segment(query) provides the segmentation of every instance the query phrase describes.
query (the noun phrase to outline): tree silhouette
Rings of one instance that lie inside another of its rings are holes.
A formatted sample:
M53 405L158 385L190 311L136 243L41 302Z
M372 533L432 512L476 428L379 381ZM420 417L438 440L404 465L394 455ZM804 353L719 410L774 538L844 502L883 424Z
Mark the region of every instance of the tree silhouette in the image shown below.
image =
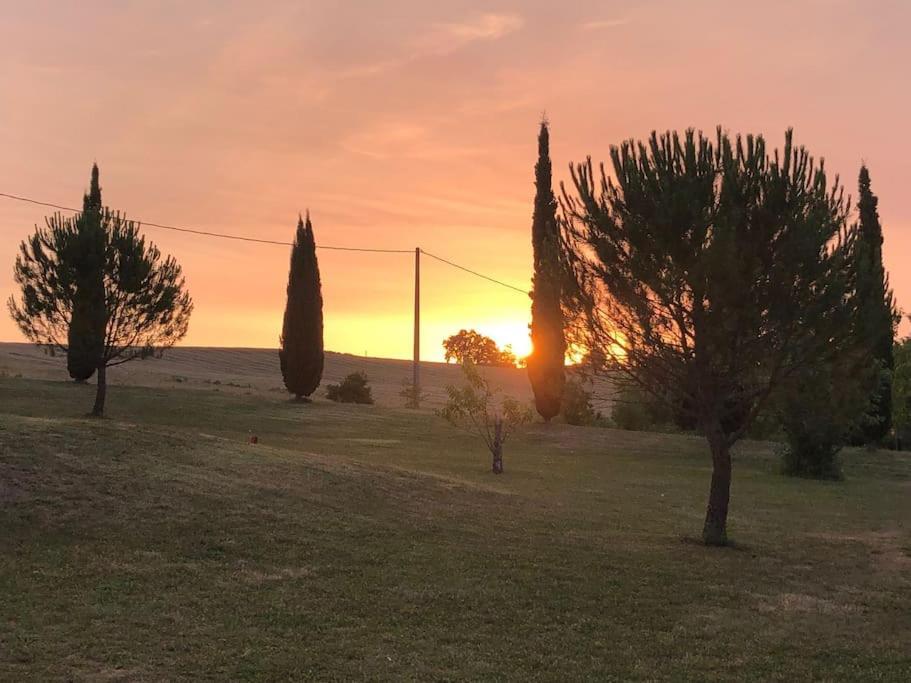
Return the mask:
M549 133L547 121L542 121L538 141L539 157L535 169L536 191L532 227L534 267L531 314L531 334L533 350L527 359L528 375L535 398L536 409L544 420L548 421L559 413L564 387L564 361L566 353L561 302L560 238L556 214L557 204L552 190L551 165L549 154Z
M322 376L324 361L323 328L321 285L313 230L308 211L305 223L300 216L291 254L287 294L279 354L281 370L286 388L299 399L310 396L319 386Z
M500 397L498 389L492 387L488 380L483 377L473 363L469 362L462 365L467 383L461 387L452 385L446 386L448 401L439 414L454 426L480 437L484 442L492 456L492 472L500 475L503 471L503 447L510 435L520 426L530 421L532 415L530 409L510 396Z
M89 193L84 194L82 218L76 222L77 234L73 247L72 259L75 270L75 290L73 295L72 316L67 335L67 366L70 376L78 382L84 382L95 373L104 348L105 334L105 306L103 268L105 242L101 224L103 210L98 165L93 163Z
M172 257L162 258L159 250L140 235L136 224L108 210L102 210L99 221L104 247L101 264L105 306L104 310L105 334L103 347L97 361L97 389L92 415L103 416L106 394L106 368L136 359L158 354L181 339L186 333L193 304L187 292L180 267ZM84 265L80 236L83 229L78 223L92 218L84 213L68 219L56 213L27 240L21 243L14 269L14 277L21 290L20 300L10 297L8 304L11 315L25 336L45 348L66 350L74 299L81 270Z
M870 176L866 166L862 166L859 175L859 194L858 201L859 223L857 253L857 280L856 287L861 318L858 330L861 340L878 364L881 371L873 383L870 395L870 408L860 426L857 441L861 443L873 443L882 440L892 428L892 398L891 385L894 366L893 351L894 336L898 318L882 259L883 235L878 213L878 199L871 189Z
M850 331L857 305L851 294L854 229L847 227L845 198L836 181L830 190L822 164L817 164L804 148L795 148L788 130L783 152L768 156L762 136L731 139L719 129L715 141L695 132L654 134L644 143L629 141L610 150L615 181L602 168L597 180L590 161L572 168L575 197L563 190L564 225L576 287L565 298L579 337L589 349L599 349L631 383L677 410L688 411L708 440L713 468L702 539L708 544L726 544L731 475L731 447L741 438L770 395L779 390L798 369L831 358L854 343Z
M503 349L499 348L494 340L473 330L462 329L456 334L449 337L443 341L444 357L447 363L453 360L460 364L470 363L475 365L487 366L515 367L517 360L509 345Z

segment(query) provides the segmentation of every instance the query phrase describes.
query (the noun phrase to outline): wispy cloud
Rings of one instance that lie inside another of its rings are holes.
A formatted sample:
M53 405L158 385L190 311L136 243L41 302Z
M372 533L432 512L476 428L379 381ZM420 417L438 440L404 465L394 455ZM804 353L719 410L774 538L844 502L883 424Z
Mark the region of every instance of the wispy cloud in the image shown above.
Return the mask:
M589 21L581 24L581 29L588 31L609 29L629 24L630 20L626 18L620 18L616 19L606 19Z
M471 42L495 40L521 29L524 23L521 16L514 14L495 14L490 13L480 15L473 20L468 22L446 23L436 24L430 33L425 37L425 41L438 46L447 51L458 49Z
M517 14L504 14L486 13L465 21L457 22L436 23L407 43L406 51L399 56L346 67L334 75L338 78L351 78L370 77L385 73L420 59L429 57L450 55L475 43L495 41L521 29L525 20Z

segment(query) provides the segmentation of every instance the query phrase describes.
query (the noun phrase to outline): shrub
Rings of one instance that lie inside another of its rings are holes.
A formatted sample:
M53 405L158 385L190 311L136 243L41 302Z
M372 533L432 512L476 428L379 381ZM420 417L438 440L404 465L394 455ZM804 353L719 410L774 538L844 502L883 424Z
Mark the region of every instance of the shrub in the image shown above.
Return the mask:
M893 421L896 439L896 447L900 449L911 444L911 338L906 338L895 344L894 352L894 367L892 383L892 399Z
M626 385L619 388L614 397L611 413L611 418L616 428L633 431L675 431L675 416L669 408L637 387Z
M646 404L642 392L634 389L627 388L618 391L614 398L611 413L611 420L617 428L632 431L645 431L654 425L651 412Z
M420 390L420 386L416 389L412 381L406 378L402 382L402 388L399 394L405 401L405 408L418 409L421 403L427 399L427 394Z
M562 402L562 415L567 424L578 426L594 425L600 416L593 408L591 402L592 394L585 389L581 381L574 379L570 379L565 384Z
M842 479L837 456L844 444L850 428L840 393L843 387L836 387L828 371L813 372L805 371L797 375L795 385L791 387L781 403L780 420L786 441L781 451L783 473L788 475L820 479ZM844 391L851 392L847 386Z
M371 389L368 385L368 379L365 373L361 372L348 374L340 384L331 384L327 386L327 397L333 401L345 403L370 404L374 403Z

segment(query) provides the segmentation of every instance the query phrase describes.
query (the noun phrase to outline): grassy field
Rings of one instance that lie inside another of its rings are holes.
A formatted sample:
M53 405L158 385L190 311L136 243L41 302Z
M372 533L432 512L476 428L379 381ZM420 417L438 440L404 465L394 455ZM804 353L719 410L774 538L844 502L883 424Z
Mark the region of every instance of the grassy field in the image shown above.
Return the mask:
M501 679L518 680L910 680L911 665L911 463L903 453L848 451L845 483L793 480L778 475L773 444L746 442L737 450L730 525L735 548L709 549L697 544L710 474L705 445L699 438L534 424L507 446L504 476L491 476L483 447L430 413L394 407L290 403L280 392L206 383L203 373L186 382L151 381L110 387L108 420L85 419L95 388L52 379L30 359L7 355L0 385L0 680L406 680ZM237 373L210 358L210 376Z

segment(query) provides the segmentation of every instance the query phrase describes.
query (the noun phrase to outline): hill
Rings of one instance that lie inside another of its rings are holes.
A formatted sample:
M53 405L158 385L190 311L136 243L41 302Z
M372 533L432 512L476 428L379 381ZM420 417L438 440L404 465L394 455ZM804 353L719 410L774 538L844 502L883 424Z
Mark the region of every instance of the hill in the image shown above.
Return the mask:
M132 362L109 369L108 378L110 383L159 387L181 385L199 388L218 388L223 391L285 394L276 349L219 348L209 347L177 347L167 351L162 358ZM410 381L412 374L412 361L374 358L326 352L323 382L314 397L324 396L326 384L338 382L348 374L357 371L367 372L377 403L387 406L403 406L405 401L400 395L404 382ZM49 356L32 344L16 343L0 343L0 371L10 375L21 374L28 377L59 380L67 378L65 359L62 355ZM439 407L445 399L445 385L463 382L458 365L433 362L421 362L422 389L426 397L426 407ZM484 368L485 374L506 393L524 401L531 401L533 397L525 370L513 368ZM609 411L609 391L606 386L599 385L597 408Z

